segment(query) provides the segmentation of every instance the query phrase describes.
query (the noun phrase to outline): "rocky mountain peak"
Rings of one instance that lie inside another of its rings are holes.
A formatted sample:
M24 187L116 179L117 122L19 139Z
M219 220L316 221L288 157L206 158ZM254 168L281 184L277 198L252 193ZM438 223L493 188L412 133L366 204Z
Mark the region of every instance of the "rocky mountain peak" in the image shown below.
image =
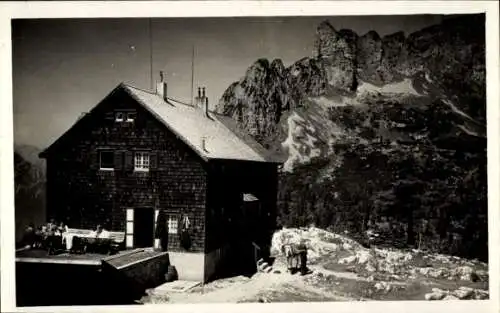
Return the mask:
M299 117L293 117L294 122L288 125L284 118L290 119L294 112L311 111L311 103L321 103L322 109L314 114L315 121L326 119L321 126L311 128L312 133L302 134L303 138L311 140L307 149L296 153L311 155L324 155L314 152L320 142L328 148L332 139L323 133L340 133L330 121L338 120L339 124L349 120L360 120L367 112L358 112L356 116L349 115L361 110L356 104L363 104L377 111L376 118L395 117L393 110L404 110L411 105L423 110L430 103L450 119L446 136L482 135L485 122L484 14L472 17L463 16L452 19L446 19L443 23L429 27L405 36L403 31L381 37L376 31L370 31L360 36L350 29L337 30L327 21L321 22L316 29L314 54L304 57L285 68L281 60L260 59L251 65L242 79L230 85L220 100L217 111L232 117L260 142L266 145L282 145L275 140L282 140L290 127L305 129ZM406 125L410 121L385 121L381 124L375 123L375 130L366 130L367 134L380 131L388 138L419 137L423 134L401 135L403 128L388 132L386 122L392 125ZM363 121L364 125L371 125L373 116ZM337 140L351 136L345 132ZM381 106L391 99L391 105ZM338 114L346 114L340 121ZM366 127L359 124L355 130ZM370 142L365 137L361 142ZM381 113L384 109L392 112ZM317 132L321 127L323 134Z
M274 59L271 63L270 68L275 72L280 75L284 74L285 70L285 67L282 60L280 59Z
M269 69L270 65L268 60L264 58L260 58L262 59L259 59L247 69L246 74L244 78L244 81L249 82L252 84L261 84L265 82L265 79L268 74Z
M375 40L376 41L381 40L381 38L379 34L375 31L373 30L371 30L362 36L361 37L371 40Z

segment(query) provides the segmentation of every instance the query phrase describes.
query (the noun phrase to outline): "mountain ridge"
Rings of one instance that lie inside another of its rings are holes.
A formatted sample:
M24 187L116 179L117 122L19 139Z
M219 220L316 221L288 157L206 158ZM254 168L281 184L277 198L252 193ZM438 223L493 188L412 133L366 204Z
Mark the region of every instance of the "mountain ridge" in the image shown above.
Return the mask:
M241 127L266 147L276 149L276 132L285 132L282 119L284 112L302 107L313 98L324 97L332 102L332 98L356 99L363 103L359 90L361 86L371 85L381 88L410 80L412 89L419 88L421 92L413 92L414 96L420 96L440 100L442 105L454 113L469 120L460 129L466 135L473 135L485 136L485 84L484 54L481 49L484 45L484 19L484 15L472 15L446 19L441 24L431 26L405 36L403 31L381 37L374 31L370 31L361 36L350 30L342 29L338 31L327 21L322 22L317 28L314 51L312 56L307 56L285 68L281 60L277 58L271 62L265 59L259 59L247 69L245 76L228 87L222 96L216 108L217 112L231 117L238 121ZM473 26L466 28L462 25L473 22ZM381 90L375 90L375 94L387 94ZM468 128L469 124L473 124L474 132ZM468 84L467 88L463 88L464 82Z

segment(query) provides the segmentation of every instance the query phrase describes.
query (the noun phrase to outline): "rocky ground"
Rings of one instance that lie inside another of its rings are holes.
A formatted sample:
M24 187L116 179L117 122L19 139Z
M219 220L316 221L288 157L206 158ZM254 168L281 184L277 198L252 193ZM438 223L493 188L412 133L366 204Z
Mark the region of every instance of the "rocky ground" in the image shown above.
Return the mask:
M148 296L143 299L143 303L179 303L224 302L236 303L247 302L333 301L400 300L445 300L488 299L488 264L473 260L467 260L447 255L429 254L415 250L407 251L376 248L366 248L345 236L312 227L305 229L284 229L276 233L273 238L272 251L276 258L269 273L260 272L249 278L241 276L215 281L184 293L159 294L149 289ZM309 264L314 273L304 276L289 274L286 270L285 260L279 249L283 243L296 242L301 239L305 239L309 248Z

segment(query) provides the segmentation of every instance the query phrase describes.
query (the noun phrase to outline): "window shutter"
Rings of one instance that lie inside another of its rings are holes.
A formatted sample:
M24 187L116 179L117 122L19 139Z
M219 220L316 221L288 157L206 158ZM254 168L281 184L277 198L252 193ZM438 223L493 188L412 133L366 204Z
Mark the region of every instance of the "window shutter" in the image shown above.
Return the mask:
M155 169L156 169L158 165L158 161L157 154L154 152L153 151L150 155L150 168Z
M114 166L116 170L120 170L122 169L123 161L123 152L121 151L115 151L114 156Z
M134 155L132 151L126 151L125 154L125 168L128 169L133 169L134 167Z
M100 152L96 150L92 150L91 152L90 150L90 168L99 168L100 166L99 153Z

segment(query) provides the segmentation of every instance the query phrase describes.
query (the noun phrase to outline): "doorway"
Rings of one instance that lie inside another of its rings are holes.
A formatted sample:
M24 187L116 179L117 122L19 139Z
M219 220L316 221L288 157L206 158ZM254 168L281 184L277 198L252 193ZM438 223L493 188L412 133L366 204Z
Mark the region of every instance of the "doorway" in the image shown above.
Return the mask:
M133 229L134 239L133 247L139 248L152 247L154 244L154 232L155 212L153 208L144 208L134 208L134 225Z

